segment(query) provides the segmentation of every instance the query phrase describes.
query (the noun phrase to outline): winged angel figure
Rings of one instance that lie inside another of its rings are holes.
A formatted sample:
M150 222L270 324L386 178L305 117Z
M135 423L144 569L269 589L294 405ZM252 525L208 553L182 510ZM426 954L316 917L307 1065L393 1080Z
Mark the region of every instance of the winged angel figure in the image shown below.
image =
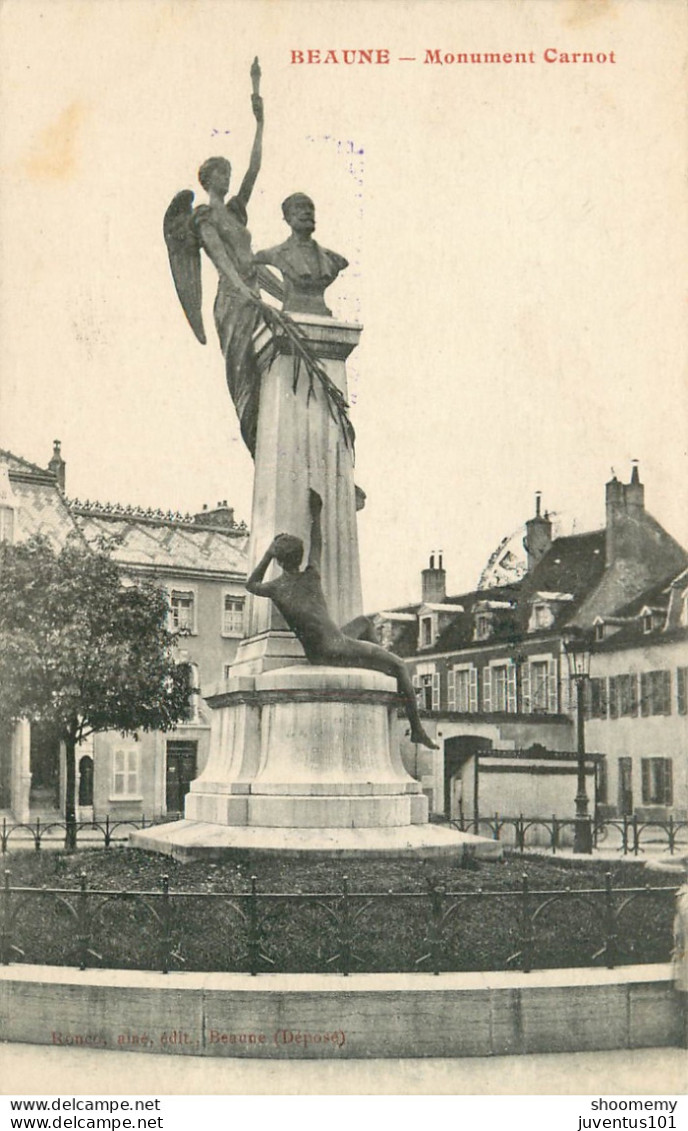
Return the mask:
M226 201L231 177L231 164L225 157L210 157L198 170L198 179L208 195L208 203L194 207L194 193L187 189L175 195L164 216L163 231L176 290L186 316L199 342L206 343L202 314L201 252L203 248L219 273L219 284L214 306L215 322L226 366L227 385L238 415L242 436L253 458L255 453L260 391L260 379L254 347L254 334L262 323L268 323L275 337L288 337L294 362L294 390L303 365L308 382L308 400L321 388L331 414L341 427L347 443L353 450L354 432L348 417L348 405L319 362L303 333L288 315L262 301L260 290L282 299L284 290L274 274L254 261L247 221L247 207L261 166L264 117L263 100L259 92L260 70L256 57L251 68L253 112L257 125L248 168L237 194Z

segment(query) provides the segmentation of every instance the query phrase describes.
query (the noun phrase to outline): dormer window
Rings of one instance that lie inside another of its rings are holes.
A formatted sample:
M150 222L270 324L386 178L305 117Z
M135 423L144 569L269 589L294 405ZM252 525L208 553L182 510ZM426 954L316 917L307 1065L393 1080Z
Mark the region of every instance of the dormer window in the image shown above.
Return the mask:
M492 630L492 616L488 613L478 613L475 619L475 640L487 640L491 636Z
M605 627L603 621L599 621L595 623L595 642L602 642L605 637Z
M662 627L666 618L666 611L659 609L646 606L640 610L639 618L640 617L644 633L648 634Z
M558 616L574 598L570 593L555 591L540 591L532 595L530 603L530 610L528 624L528 633L548 630L553 627Z
M444 602L438 603L424 602L417 611L418 639L418 649L421 650L436 646L438 639L452 621L460 614L464 612L463 606Z
M549 607L543 603L541 604L536 604L533 608L534 629L543 629L549 627L552 619Z

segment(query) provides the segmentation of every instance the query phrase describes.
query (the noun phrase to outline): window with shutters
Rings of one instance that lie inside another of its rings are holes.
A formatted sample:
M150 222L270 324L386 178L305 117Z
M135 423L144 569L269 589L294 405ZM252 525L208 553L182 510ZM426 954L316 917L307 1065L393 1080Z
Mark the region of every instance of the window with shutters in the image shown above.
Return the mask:
M137 747L118 747L113 751L112 772L112 790L111 799L116 800L140 800L140 753Z
M226 637L234 637L241 636L243 632L244 599L231 592L225 592L223 596L222 619L222 635Z
M196 632L195 615L195 593L191 590L172 589L170 595L170 630L191 635Z
M679 667L676 671L677 701L677 710L679 715L686 715L688 712L688 667Z
M671 715L671 673L667 670L656 670L658 671L642 672L641 677L641 712L642 716L663 715Z
M548 709L548 665L547 661L536 661L530 663L530 683L531 713L546 713Z
M634 674L628 674L620 677L619 696L619 713L621 717L637 715L638 709L637 684L637 676Z
M605 678L591 677L587 684L586 693L586 717L591 718L602 719L607 717L607 682Z
M550 656L533 657L528 663L523 664L521 671L521 709L523 713L544 714L555 714L558 710L558 688L556 660Z
M673 783L672 760L665 757L641 758L642 794L643 804L649 805L656 804L670 806L673 802Z
M423 673L416 676L413 681L417 691L417 696L420 709L428 710L439 709L439 675L435 673ZM433 703L437 699L437 706Z
M638 681L635 673L610 676L609 685L609 712L611 718L636 716L638 712Z
M475 713L479 710L478 701L478 670L471 665L465 665L454 669L449 674L448 692L449 696L449 709L462 713Z
M491 674L492 689L491 698L491 710L494 712L507 712L507 691L508 681L506 664L492 666L490 670Z
M454 670L455 698L455 709L459 712L468 713L471 709L470 703L471 699L471 669L467 668Z

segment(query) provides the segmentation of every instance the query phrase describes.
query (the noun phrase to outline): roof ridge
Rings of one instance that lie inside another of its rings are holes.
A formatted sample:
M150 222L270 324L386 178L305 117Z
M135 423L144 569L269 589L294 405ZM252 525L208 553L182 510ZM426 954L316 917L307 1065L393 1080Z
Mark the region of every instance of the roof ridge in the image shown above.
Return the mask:
M20 464L26 468L43 475L55 475L49 469L33 463L20 456L8 449L0 448L0 456L6 456Z
M125 521L160 527L164 526L189 532L214 533L222 533L228 535L240 535L249 533L244 520L238 523L234 522L231 526L223 524L213 525L206 523L197 523L194 516L187 512L183 514L179 511L145 508L138 505L114 503L102 503L96 500L74 498L70 499L64 498L69 510L80 516L117 521Z

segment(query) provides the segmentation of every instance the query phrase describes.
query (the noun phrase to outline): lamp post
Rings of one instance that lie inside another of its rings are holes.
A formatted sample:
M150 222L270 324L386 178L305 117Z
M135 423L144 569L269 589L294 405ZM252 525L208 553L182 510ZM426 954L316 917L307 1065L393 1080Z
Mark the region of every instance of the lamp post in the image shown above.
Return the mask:
M585 688L590 676L591 649L586 636L580 632L572 630L563 635L563 643L568 662L570 681L576 684L577 730L577 790L575 800L574 853L592 854L592 829L589 814L589 803L586 786L585 729Z

